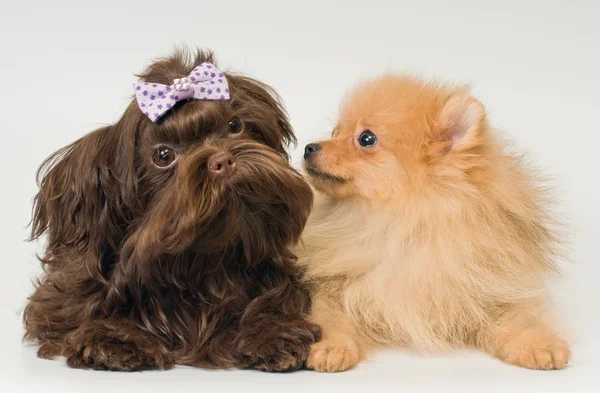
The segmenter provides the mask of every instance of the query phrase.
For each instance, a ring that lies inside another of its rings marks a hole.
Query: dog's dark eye
[[[228,124],[229,130],[232,133],[237,133],[241,132],[242,128],[242,124],[240,120],[233,118],[235,119],[231,119]]]
[[[171,165],[175,161],[176,157],[176,153],[170,147],[164,146],[160,146],[155,149],[153,156],[153,161],[157,166],[162,167],[167,167]]]
[[[377,141],[377,137],[376,136],[372,131],[368,130],[364,130],[360,135],[358,139],[360,145],[364,147],[369,147],[375,145]]]

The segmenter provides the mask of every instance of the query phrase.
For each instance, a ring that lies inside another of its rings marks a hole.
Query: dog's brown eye
[[[377,137],[376,136],[372,131],[368,130],[364,130],[360,135],[358,139],[360,145],[364,147],[369,147],[375,145],[377,141]]]
[[[159,146],[154,152],[153,157],[153,161],[157,166],[162,167],[167,167],[174,162],[176,158],[176,154],[172,148],[165,146]]]
[[[237,133],[241,132],[242,128],[242,125],[240,120],[238,119],[231,119],[228,124],[229,130],[232,133]]]

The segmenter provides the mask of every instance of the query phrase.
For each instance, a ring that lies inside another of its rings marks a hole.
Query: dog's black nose
[[[229,177],[235,170],[236,166],[235,157],[231,153],[227,152],[219,152],[210,157],[208,161],[208,169],[212,172],[217,175],[225,176]]]
[[[311,155],[316,152],[322,149],[322,147],[320,144],[316,143],[311,143],[305,146],[304,155],[304,159],[306,159]]]

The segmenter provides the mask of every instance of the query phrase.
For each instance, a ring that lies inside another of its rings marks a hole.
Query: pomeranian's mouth
[[[348,179],[329,173],[320,170],[312,166],[307,166],[306,169],[309,175],[318,179],[340,184],[347,183]]]

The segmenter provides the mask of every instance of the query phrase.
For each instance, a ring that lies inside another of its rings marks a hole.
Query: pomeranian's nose
[[[305,146],[304,155],[304,159],[306,159],[311,155],[316,152],[322,149],[322,147],[320,144],[316,143],[311,143]]]
[[[235,157],[231,153],[227,152],[219,152],[211,156],[208,161],[208,168],[213,174],[228,177],[232,175],[235,170],[236,166]]]

